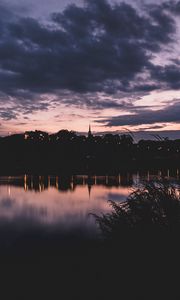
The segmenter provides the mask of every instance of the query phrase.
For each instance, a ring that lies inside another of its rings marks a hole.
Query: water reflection
[[[106,200],[122,201],[125,200],[131,191],[132,186],[138,185],[143,180],[151,180],[163,178],[171,180],[179,180],[179,170],[173,170],[141,171],[133,173],[124,172],[115,176],[109,176],[107,175],[101,176],[33,176],[29,175],[19,176],[0,177],[0,223],[7,223],[24,230],[31,226],[35,226],[49,228],[59,228],[61,231],[82,230],[87,233],[94,233],[97,229],[93,218],[89,216],[89,213],[105,213],[111,210]]]
[[[179,179],[179,169],[173,170],[166,170],[149,171],[144,171],[133,173],[128,173],[128,172],[116,175],[117,176],[90,176],[86,175],[80,176],[37,176],[27,175],[15,177],[16,176],[0,177],[0,186],[3,185],[23,187],[25,192],[30,191],[42,192],[52,187],[57,189],[58,191],[63,192],[72,191],[73,193],[78,186],[87,186],[89,194],[91,193],[91,189],[95,186],[116,187],[129,187],[140,182],[144,180],[150,181],[151,180],[164,178],[169,180],[174,179]]]

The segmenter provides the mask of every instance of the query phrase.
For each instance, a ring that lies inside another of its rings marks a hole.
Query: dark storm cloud
[[[173,103],[175,104],[170,105],[163,109],[154,111],[150,109],[137,109],[136,107],[136,113],[134,114],[130,114],[112,117],[102,120],[96,120],[96,122],[103,123],[107,126],[121,126],[128,125],[132,126],[136,125],[147,124],[162,123],[171,122],[180,123],[180,101],[178,102]]]
[[[152,68],[152,77],[159,82],[167,84],[168,82],[168,86],[173,89],[179,89],[180,87],[180,70],[179,61],[175,61],[177,62],[174,64],[167,65],[163,67],[161,66],[156,66]]]
[[[11,111],[7,111],[7,109],[4,109],[4,110],[0,108],[0,118],[6,121],[8,121],[12,119],[17,119],[17,115],[16,112]]]
[[[180,1],[175,1],[171,0],[171,1],[164,2],[162,5],[163,8],[170,11],[175,14],[178,15],[180,14]]]
[[[121,92],[142,92],[147,93],[158,88],[170,87],[179,88],[179,67],[177,62],[165,67],[157,66],[152,63],[152,56],[161,52],[164,46],[173,42],[176,29],[176,25],[174,17],[176,4],[178,8],[179,2],[170,1],[162,4],[153,5],[141,13],[129,4],[125,3],[113,4],[105,0],[86,0],[84,6],[69,5],[64,11],[51,14],[51,23],[42,23],[38,20],[29,17],[25,18],[15,16],[4,6],[0,12],[0,90],[3,94],[3,99],[12,98],[24,107],[24,113],[29,113],[35,110],[47,109],[48,101],[43,107],[42,100],[38,100],[40,95],[47,93],[59,95],[64,91],[68,91],[72,93],[71,101],[68,96],[66,103],[90,105],[95,107],[110,108],[123,106],[113,101],[101,101],[101,106],[95,99],[91,101],[85,96],[89,93],[105,92],[105,94],[114,95]],[[140,73],[145,81],[148,74],[149,82],[141,83],[137,77]],[[73,97],[76,93],[82,95],[78,103],[76,103],[77,97]],[[60,101],[66,101],[59,97]]]
[[[150,125],[146,127],[141,127],[141,131],[151,130],[158,129],[163,129],[165,126],[165,124],[161,124],[163,125]]]

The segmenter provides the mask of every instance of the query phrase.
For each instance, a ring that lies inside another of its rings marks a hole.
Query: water
[[[35,232],[39,230],[43,230],[50,235],[54,232],[58,232],[59,235],[74,235],[94,236],[98,234],[98,229],[93,216],[91,214],[97,214],[110,212],[111,210],[107,200],[124,201],[131,192],[133,187],[137,186],[144,180],[154,180],[162,178],[179,181],[179,170],[167,170],[163,171],[154,171],[138,172],[133,174],[129,173],[119,174],[116,176],[27,176],[27,175],[12,177],[14,176],[0,177],[0,234],[4,228],[14,232],[11,236],[8,234],[6,237],[6,244],[11,243],[21,235],[25,236],[27,232]]]

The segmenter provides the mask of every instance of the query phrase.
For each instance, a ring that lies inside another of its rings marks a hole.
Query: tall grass
[[[143,233],[147,234],[152,233],[154,234],[159,233],[180,233],[180,196],[178,188],[167,182],[152,182],[150,183],[144,183],[144,185],[132,192],[126,201],[119,203],[112,201],[108,201],[112,207],[112,212],[107,214],[99,215],[95,215],[95,218],[98,225],[104,238],[119,240],[125,234]]]

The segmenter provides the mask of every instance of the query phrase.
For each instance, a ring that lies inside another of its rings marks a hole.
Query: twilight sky
[[[94,131],[102,132],[113,131],[123,131],[127,129],[134,131],[163,131],[170,135],[175,129],[180,137],[180,1],[172,0],[163,1],[133,0],[118,1],[98,0],[3,0],[0,4],[0,135],[34,129],[38,129],[55,132],[63,128],[71,129],[82,132],[87,130],[90,122]]]

